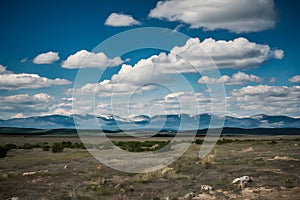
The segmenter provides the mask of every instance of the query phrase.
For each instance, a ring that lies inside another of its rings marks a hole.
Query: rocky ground
[[[188,151],[179,159],[166,168],[153,172],[141,174],[132,174],[117,171],[103,165],[96,160],[85,149],[66,149],[61,153],[54,153],[40,149],[25,150],[21,149],[10,150],[5,158],[0,158],[0,199],[112,199],[151,199],[155,200],[164,199],[282,199],[294,200],[300,199],[300,140],[296,137],[278,137],[261,137],[235,138],[230,142],[220,143],[214,147],[210,154],[203,159],[198,158],[200,144],[192,144]],[[65,140],[78,141],[78,138],[18,137],[9,137],[1,136],[1,144],[30,142],[35,144],[37,142],[52,142]]]

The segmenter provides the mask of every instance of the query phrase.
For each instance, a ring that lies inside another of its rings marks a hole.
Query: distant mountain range
[[[4,120],[0,120],[0,127],[30,128],[41,129],[72,129],[76,128],[83,129],[100,129],[109,131],[128,130],[152,130],[177,131],[200,130],[210,128],[219,128],[222,121],[222,118],[208,114],[203,114],[194,116],[185,114],[181,114],[179,115],[159,115],[151,117],[142,115],[131,118],[127,118],[110,115],[101,115],[97,116],[89,115],[74,115],[70,116],[56,115],[21,118],[16,118]],[[255,115],[251,117],[242,118],[238,118],[227,116],[225,118],[224,127],[248,129],[261,128],[300,128],[300,118],[294,118],[286,116],[270,116],[261,114],[259,115]],[[75,125],[74,118],[76,118],[76,127]],[[215,122],[210,124],[211,121]]]

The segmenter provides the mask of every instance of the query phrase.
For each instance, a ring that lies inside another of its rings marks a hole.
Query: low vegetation
[[[221,137],[218,143],[209,154],[199,159],[199,151],[204,138],[197,137],[186,152],[173,163],[159,170],[137,174],[121,172],[108,167],[98,161],[88,152],[82,149],[84,147],[79,138],[63,137],[11,137],[7,139],[3,137],[7,143],[1,143],[0,151],[4,150],[4,156],[8,150],[7,158],[0,160],[0,180],[1,184],[0,199],[109,199],[223,199],[299,199],[300,167],[300,149],[299,136],[277,137],[252,137]],[[160,138],[151,138],[156,141],[145,141],[141,139],[133,141],[115,137],[110,141],[127,151],[161,151],[169,146],[170,137]],[[88,149],[105,149],[110,147],[111,143],[86,145]],[[247,184],[233,183],[236,178],[240,178],[246,176],[254,178]],[[52,153],[53,145],[63,149],[63,153]],[[24,146],[28,150],[22,150]],[[48,142],[44,142],[46,138]]]
[[[222,138],[224,139],[219,139],[217,142],[218,146],[219,145],[230,143],[235,142],[235,141],[236,140],[228,139]]]
[[[197,139],[193,142],[199,145],[200,145],[205,141],[201,139]]]
[[[293,183],[294,183],[293,179],[289,178],[284,178],[283,177],[282,182],[285,187],[292,187]]]
[[[52,146],[50,146],[48,142],[39,143],[35,144],[26,143],[22,145],[16,146],[18,145],[9,143],[4,145],[5,146],[0,146],[0,158],[4,158],[7,154],[8,151],[14,149],[18,149],[31,150],[35,148],[40,148],[44,151],[49,151],[51,147],[52,153],[57,153],[64,152],[62,151],[66,148],[79,149],[85,149],[85,147],[83,143],[76,143],[78,142],[73,143],[69,141],[61,141],[63,142],[58,143],[60,142],[53,143]]]
[[[2,146],[0,146],[0,158],[2,158],[6,156],[8,150],[4,147]]]
[[[169,141],[146,141],[142,142],[136,141],[125,141],[127,142],[122,141],[116,142],[116,140],[113,144],[120,147],[122,149],[131,152],[136,152],[151,151],[155,151],[159,150],[163,148],[171,142]]]
[[[61,143],[54,143],[52,146],[52,152],[54,153],[58,153],[63,151],[64,149],[64,145]]]
[[[48,151],[51,149],[53,153],[58,153],[63,152],[64,148],[79,149],[84,149],[86,148],[83,143],[74,142],[66,141],[56,142],[51,145],[47,142],[40,143],[34,144],[26,143],[22,145],[11,144],[11,143],[0,146],[0,159],[6,156],[8,151],[12,149],[19,149],[30,150],[36,148],[40,148],[44,151]],[[124,150],[131,152],[157,151],[167,150],[167,146],[171,142],[170,141],[144,141],[143,142],[139,141],[113,141],[112,143],[117,146]],[[249,142],[254,140],[249,139],[241,140],[234,139],[236,140],[225,138],[220,138],[215,144],[219,145],[236,142]],[[112,146],[105,147],[107,145],[97,146],[99,147],[88,145],[87,148],[94,148],[105,149]],[[196,139],[192,142],[198,145],[202,145],[204,141],[203,139]],[[277,144],[277,141],[273,139],[274,140],[267,141],[267,143],[272,145]],[[265,140],[260,140],[263,141]]]

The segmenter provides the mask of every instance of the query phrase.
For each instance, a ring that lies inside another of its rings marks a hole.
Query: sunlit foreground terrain
[[[100,163],[81,145],[81,141],[77,137],[17,136],[1,136],[0,146],[11,146],[5,157],[0,158],[0,199],[109,199],[206,199],[299,199],[300,195],[300,136],[246,136],[221,138],[209,155],[203,159],[197,158],[203,138],[197,138],[184,155],[169,166],[158,171],[141,174],[136,174],[121,172],[110,168]],[[152,142],[142,143],[142,141],[132,142],[130,138],[116,137],[112,139],[115,144],[128,151],[151,151],[167,143],[170,138],[151,138]],[[54,143],[58,146],[62,145],[61,152],[53,153]]]

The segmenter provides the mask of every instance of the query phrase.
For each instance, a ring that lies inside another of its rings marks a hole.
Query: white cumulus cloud
[[[284,56],[284,51],[282,50],[275,50],[273,51],[274,57],[274,58],[278,59],[282,59]]]
[[[205,76],[201,77],[198,81],[198,83],[203,84],[222,84],[224,83],[226,85],[240,85],[244,84],[248,82],[254,82],[259,83],[263,81],[260,77],[257,76],[252,74],[247,74],[242,72],[238,72],[234,74],[230,77],[226,75],[224,75],[218,78],[211,78],[207,76]]]
[[[226,29],[227,30],[238,33],[245,32],[256,32],[272,28],[275,26],[277,18],[276,8],[274,0],[222,0],[170,0],[166,1],[159,1],[154,9],[150,10],[149,17],[156,18],[173,22],[178,21],[184,23],[189,24],[191,28],[202,28],[206,30]]]
[[[105,80],[99,83],[89,83],[76,90],[76,92],[82,93],[98,91],[103,96],[108,96],[114,93],[114,95],[125,95],[141,87],[141,91],[150,90],[156,87],[152,85],[148,85],[148,83],[164,83],[172,81],[175,74],[182,73],[197,73],[206,70],[214,69],[215,65],[219,68],[230,68],[234,69],[239,68],[244,68],[257,67],[267,60],[275,57],[274,51],[267,45],[263,45],[250,42],[244,38],[238,38],[234,40],[228,41],[221,40],[217,41],[211,38],[206,39],[202,42],[197,38],[191,38],[186,43],[186,44],[180,47],[177,46],[172,49],[169,54],[163,52],[158,55],[153,55],[146,59],[141,59],[134,65],[123,64],[118,73],[113,75],[111,80]],[[260,78],[253,75],[249,75],[240,72],[232,77],[223,77],[223,78],[227,84],[240,84],[248,81],[257,82],[261,82]]]
[[[215,63],[218,68],[246,68],[255,67],[261,65],[265,61],[271,58],[281,59],[276,55],[275,51],[284,51],[280,50],[273,50],[267,45],[258,44],[250,41],[245,38],[241,37],[233,40],[226,41],[224,40],[219,40],[217,41],[211,38],[206,39],[202,42],[197,38],[189,39],[184,46],[180,47],[176,47],[171,50],[171,53],[180,55],[188,60],[192,64],[200,71],[209,67]],[[207,55],[204,53],[207,52]]]
[[[72,69],[83,67],[84,68],[101,68],[103,69],[110,66],[116,66],[122,64],[124,61],[119,57],[117,57],[110,59],[102,52],[97,53],[89,52],[86,50],[80,50],[74,54],[69,56],[66,60],[62,62],[62,67]]]
[[[294,76],[289,79],[288,80],[293,83],[299,83],[300,81],[300,75],[296,75]]]
[[[140,25],[141,23],[133,18],[131,15],[127,15],[119,13],[111,13],[108,17],[105,22],[105,25],[110,26],[118,27],[131,26],[136,25]]]
[[[13,72],[6,70],[8,68],[2,65],[0,65],[0,75],[3,74],[10,74]]]
[[[271,58],[276,58],[272,49],[267,45],[258,44],[251,42],[244,38],[239,38],[228,41],[221,40],[217,41],[211,38],[205,40],[201,42],[198,38],[191,38],[186,43],[186,44],[180,47],[177,46],[172,49],[169,54],[161,53],[158,55],[154,55],[146,59],[142,59],[133,66],[127,65],[124,64],[118,74],[113,76],[111,80],[124,79],[127,75],[126,74],[130,73],[130,80],[127,81],[136,82],[143,81],[155,78],[158,80],[160,79],[159,75],[162,74],[187,73],[193,73],[206,70],[210,70],[212,66],[216,65],[219,68],[230,68],[234,69],[239,68],[248,68],[260,66],[265,61]]]
[[[41,77],[37,74],[30,74],[24,73],[16,74],[10,71],[7,71],[6,68],[1,65],[0,66],[0,90],[8,90],[27,89],[42,88],[51,86],[56,85],[64,85],[71,84],[71,82],[65,79],[55,78],[57,79],[50,79],[45,77]]]
[[[33,63],[38,64],[52,64],[54,62],[59,60],[60,58],[58,54],[58,52],[54,52],[50,51],[46,53],[42,53],[38,55],[33,59]]]

